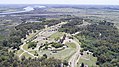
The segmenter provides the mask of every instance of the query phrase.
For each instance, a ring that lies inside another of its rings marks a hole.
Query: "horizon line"
[[[24,4],[20,3],[22,4],[18,3],[7,4],[3,3],[5,4],[1,3],[0,4],[1,5],[95,5],[99,6],[97,5],[102,6],[100,5],[105,6],[119,6],[119,5],[115,4],[117,5],[111,4],[36,4],[38,3],[34,4],[30,4],[32,3],[26,4]]]

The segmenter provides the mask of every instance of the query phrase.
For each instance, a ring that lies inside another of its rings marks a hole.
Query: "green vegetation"
[[[22,54],[22,58],[24,56],[26,59],[34,57],[32,56],[25,52],[25,53]]]
[[[24,23],[24,22],[14,27],[10,30],[8,31],[11,33],[7,34],[9,36],[5,38],[1,36],[0,37],[0,41],[1,39],[0,44],[0,66],[5,67],[35,67],[33,66],[38,67],[59,67],[61,63],[61,60],[56,59],[52,58],[47,59],[47,57],[35,58],[36,59],[31,58],[34,57],[25,52],[24,51],[24,54],[22,50],[19,50],[20,45],[24,44],[21,42],[21,38],[22,38],[26,39],[26,35],[30,35],[28,34],[32,32],[32,31],[36,32],[36,30],[40,30],[44,28],[45,25],[51,26],[57,24],[61,22],[60,20],[50,20],[46,21],[44,20],[43,24],[42,22],[40,23]],[[37,52],[36,51],[32,51],[29,49],[27,48],[31,48],[32,46],[32,48],[36,47],[36,43],[34,42],[29,42],[25,45],[23,45],[23,48],[36,56],[38,56]],[[16,50],[12,50],[13,52],[10,51],[9,53],[8,50],[10,48],[13,47],[11,48]],[[19,60],[19,58],[17,56],[21,55],[23,53],[22,57],[20,59],[22,60]],[[29,41],[31,41],[30,39]],[[17,53],[14,53],[15,52]]]
[[[34,49],[37,45],[37,43],[35,42],[29,42],[28,44],[28,48],[30,48]]]
[[[53,34],[49,37],[49,38],[57,40],[61,38],[65,33],[63,32],[57,32]]]
[[[79,63],[78,67],[79,67],[81,63],[84,63],[84,65],[88,65],[90,67],[97,67],[96,63],[97,59],[97,58],[92,56],[92,54],[87,54],[85,51],[79,60],[78,65]]]
[[[80,28],[76,25],[80,25],[84,23],[83,22],[82,20],[84,19],[78,18],[71,18],[70,20],[69,18],[69,23],[62,25],[62,27],[58,30],[61,32],[71,33],[72,34],[80,30]]]
[[[72,56],[73,56],[76,51],[77,50],[72,49],[70,53],[67,57],[66,57],[63,59],[68,61]]]
[[[101,21],[95,22],[92,20],[89,22],[92,24],[81,27],[78,27],[77,24],[78,24],[77,22],[75,26],[75,24],[71,24],[70,22],[61,27],[59,30],[60,31],[68,33],[72,33],[70,34],[77,32],[81,32],[75,36],[79,41],[80,43],[81,41],[81,47],[84,49],[82,49],[83,51],[90,50],[88,51],[93,52],[93,56],[96,57],[97,57],[97,62],[95,63],[101,67],[112,67],[119,66],[118,62],[119,62],[118,60],[119,56],[118,58],[119,52],[118,54],[119,50],[118,51],[119,45],[118,47],[119,43],[119,31],[114,25],[114,23],[109,22],[105,21]]]
[[[0,41],[4,39],[4,36],[0,35]]]
[[[57,48],[62,47],[64,45],[62,44],[53,42],[51,43],[52,45],[50,46]]]
[[[61,27],[57,33],[53,34],[50,38],[55,38],[56,41],[66,33],[70,33],[71,34],[78,32],[81,32],[75,36],[79,41],[80,43],[81,41],[82,52],[88,50],[93,53],[92,55],[88,54],[83,54],[79,61],[79,64],[84,65],[89,65],[89,67],[96,66],[96,64],[100,66],[101,67],[118,67],[119,65],[119,30],[115,27],[113,23],[104,21],[95,22],[92,20],[90,21],[91,25],[82,26],[82,27],[79,25],[83,24],[83,19],[81,18],[77,18],[77,17],[75,18],[71,18],[59,20],[55,20],[37,19],[44,22],[32,23],[22,23],[12,28],[9,29],[11,29],[7,35],[8,35],[8,37],[0,36],[0,66],[5,67],[39,67],[37,66],[44,67],[60,67],[61,62],[62,64],[61,60],[56,59],[52,58],[47,59],[47,57],[53,57],[65,60],[69,59],[75,51],[76,45],[75,47],[74,43],[69,43],[65,44],[70,47],[60,51],[57,51],[57,53],[51,53],[51,51],[45,50],[39,50],[39,52],[41,51],[45,51],[39,54],[34,50],[35,51],[29,51],[31,50],[27,48],[34,48],[36,47],[36,43],[34,42],[30,42],[35,38],[30,38],[29,42],[25,45],[23,45],[23,48],[36,56],[40,57],[38,56],[41,54],[44,56],[40,58],[31,59],[32,56],[25,52],[24,51],[24,54],[22,50],[19,50],[19,46],[23,44],[21,41],[21,37],[22,38],[26,39],[26,35],[29,35],[32,31],[36,32],[36,30],[40,30],[46,27],[44,26],[46,25],[51,26],[59,23],[62,21],[66,21],[70,22],[62,26]],[[58,48],[63,46],[62,44],[53,42],[51,45],[53,47]],[[13,52],[16,52],[17,55],[19,55],[23,53],[21,60],[17,59],[19,58],[15,56]],[[46,44],[42,46],[46,49],[48,48],[48,44]],[[12,51],[8,51],[9,48],[14,49],[12,53]],[[61,39],[61,43],[65,37],[65,35],[63,39]],[[11,22],[12,21],[8,21],[4,23]],[[63,61],[63,63],[67,65],[67,63],[64,63]],[[9,25],[11,24],[7,24],[5,25]],[[64,33],[61,32],[66,32]],[[17,49],[18,51],[15,50]]]
[[[34,67],[32,66],[40,67],[50,67],[54,66],[55,67],[59,67],[62,62],[60,62],[62,61],[57,59],[51,58],[47,59],[46,57],[34,59],[28,58],[30,55],[26,53],[23,54],[26,56],[26,54],[28,59],[25,59],[27,58],[23,56],[20,61],[16,56],[15,58],[13,53],[7,53],[6,51],[4,52],[3,51],[1,52],[0,53],[4,53],[2,54],[0,56],[0,66],[5,67]]]
[[[19,50],[17,51],[16,52],[17,57],[18,56],[24,52],[23,50]]]
[[[36,32],[36,30],[40,30],[46,27],[44,26],[46,25],[51,26],[57,24],[61,22],[60,20],[50,20],[40,23],[22,23],[16,26],[11,30],[8,38],[5,38],[7,39],[3,42],[5,42],[5,46],[9,47],[13,47],[13,49],[19,49],[19,46],[22,45],[21,38],[22,38],[26,39],[26,35],[30,35],[28,34],[32,32],[32,31]],[[28,41],[30,41],[35,38],[32,38]]]
[[[24,46],[23,44],[23,49],[28,50],[28,45],[30,44],[25,44]]]
[[[69,48],[73,48],[76,49],[76,45],[74,43],[68,42],[66,44]]]
[[[83,49],[84,50],[88,50],[92,52],[93,52],[93,56],[96,57],[97,57],[97,62],[95,63],[102,67],[110,67],[108,66],[112,67],[119,66],[118,62],[119,62],[119,61],[118,61],[117,61],[119,57],[118,54],[119,54],[118,51],[119,45],[118,47],[119,41],[119,34],[118,29],[113,25],[115,24],[108,22],[105,21],[101,22],[87,26],[81,33],[76,36],[79,40],[81,42],[81,46]]]
[[[71,48],[66,48],[66,49],[59,51],[56,52],[58,53],[54,53],[49,57],[53,57],[63,60],[67,60],[74,54],[76,50],[75,50]]]

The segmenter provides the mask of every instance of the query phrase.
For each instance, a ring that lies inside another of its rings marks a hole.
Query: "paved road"
[[[75,54],[70,58],[68,62],[69,62],[70,66],[71,67],[77,67],[77,64],[81,56],[80,54],[80,50],[81,48],[78,42],[74,40],[71,39],[70,41],[74,43],[75,43],[77,48],[75,49],[77,50]],[[83,21],[83,24],[81,25],[79,25],[79,27],[83,26],[90,25],[90,23]],[[73,34],[74,35],[78,34],[79,33],[81,32],[75,32],[77,33]],[[68,67],[69,67],[69,66],[68,65]]]
[[[68,41],[72,42],[76,44],[76,50],[77,50],[75,54],[70,58],[68,62],[70,66],[67,67],[77,67],[77,64],[81,56],[80,54],[80,50],[81,48],[78,42],[72,39],[65,39]],[[65,42],[66,42],[66,41],[65,40]]]

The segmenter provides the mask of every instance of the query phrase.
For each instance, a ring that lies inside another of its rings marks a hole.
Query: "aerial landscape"
[[[69,4],[0,4],[0,67],[119,67],[119,5],[91,5]]]

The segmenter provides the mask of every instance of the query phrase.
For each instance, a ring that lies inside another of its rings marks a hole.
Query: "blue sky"
[[[91,4],[104,5],[119,5],[119,0],[0,0],[0,4]]]

